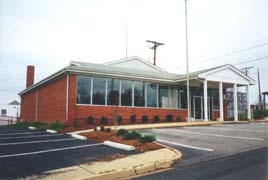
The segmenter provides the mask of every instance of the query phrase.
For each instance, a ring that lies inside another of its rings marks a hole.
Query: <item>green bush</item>
[[[87,124],[92,125],[94,122],[94,118],[91,116],[90,115],[87,119]]]
[[[56,122],[52,124],[50,124],[52,125],[48,128],[51,129],[58,131],[64,129],[64,125],[61,123],[57,121],[58,122]]]
[[[171,122],[173,121],[173,115],[170,114],[166,116],[166,121]]]
[[[108,120],[107,117],[103,116],[102,116],[101,120],[101,124],[107,124]]]
[[[120,129],[117,131],[117,135],[120,136],[125,136],[128,132],[128,130],[124,129]]]
[[[148,116],[147,115],[143,115],[142,118],[142,122],[144,123],[148,122]]]
[[[141,136],[141,134],[135,131],[130,131],[124,135],[124,139],[126,140],[139,139]]]
[[[158,122],[160,118],[158,117],[160,116],[156,115],[153,117],[153,120],[156,124]]]
[[[253,117],[259,119],[263,118],[268,116],[268,110],[257,110],[253,112]]]
[[[150,142],[152,142],[156,140],[156,139],[155,135],[144,135],[140,137],[139,136],[139,140],[138,138],[139,142],[143,143]]]
[[[131,115],[130,119],[131,123],[135,123],[136,119],[136,115]]]

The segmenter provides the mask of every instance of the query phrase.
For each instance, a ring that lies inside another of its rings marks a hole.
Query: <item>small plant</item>
[[[173,115],[170,114],[166,116],[166,121],[171,122],[173,121]]]
[[[91,116],[90,115],[87,119],[87,124],[92,125],[94,121],[94,118]]]
[[[106,133],[111,132],[111,128],[105,128],[105,132],[108,132]]]
[[[80,122],[78,118],[76,118],[75,120],[74,118],[73,125],[74,127],[78,127],[80,124]]]
[[[141,136],[141,134],[135,131],[129,131],[129,132],[125,134],[124,139],[127,140],[139,139]]]
[[[108,120],[105,116],[102,116],[101,119],[101,124],[107,124]]]
[[[57,130],[55,131],[59,131],[63,129],[64,129],[64,125],[61,123],[57,121],[58,122],[54,122],[56,123],[51,124],[50,129]]]
[[[176,119],[177,122],[181,122],[181,116],[177,116]]]
[[[105,130],[104,126],[101,126],[100,129],[100,131],[104,132]]]
[[[138,138],[139,142],[143,143],[152,142],[156,140],[156,139],[155,135],[146,135],[139,137],[139,140]]]
[[[125,136],[128,132],[128,130],[124,129],[119,129],[117,132],[117,136]]]
[[[148,122],[148,116],[147,115],[143,115],[142,118],[142,122],[144,123]]]
[[[131,115],[130,118],[131,123],[135,123],[136,119],[136,115]]]
[[[159,122],[159,116],[157,115],[156,114],[153,118],[153,120],[155,123]]]

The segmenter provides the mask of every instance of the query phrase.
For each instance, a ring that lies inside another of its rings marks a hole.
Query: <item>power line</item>
[[[266,57],[261,57],[259,58],[246,61],[244,61],[239,63],[233,64],[235,65],[244,64],[250,62],[258,61],[263,60],[268,58],[268,56],[264,56]]]
[[[219,56],[208,59],[192,64],[191,66],[197,65],[202,63],[211,61],[226,57],[236,54],[246,51],[257,48],[268,45],[268,43],[263,43],[261,44],[260,44],[247,48],[235,51]]]

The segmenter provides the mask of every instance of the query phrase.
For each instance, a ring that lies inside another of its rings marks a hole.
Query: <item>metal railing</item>
[[[10,125],[15,124],[17,123],[19,118],[18,117],[8,116],[0,116],[0,126],[6,125]]]

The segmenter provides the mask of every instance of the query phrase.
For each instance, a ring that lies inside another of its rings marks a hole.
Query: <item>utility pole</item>
[[[190,122],[191,120],[191,114],[190,99],[190,95],[189,78],[189,63],[188,46],[188,28],[187,11],[187,0],[185,0],[185,35],[186,39],[185,37],[186,43],[186,66],[187,82],[187,103],[188,115],[187,122]]]
[[[154,51],[154,60],[153,64],[156,65],[156,50],[158,46],[163,45],[165,44],[154,41],[147,40],[147,42],[152,43],[153,43],[153,46],[149,49],[153,49]]]
[[[259,68],[257,68],[258,82],[259,96],[259,108],[262,109],[262,103],[261,100],[262,102],[261,90],[260,83],[260,79]]]
[[[244,72],[247,77],[248,75],[249,69],[255,68],[252,66],[250,67],[241,68],[240,70]]]

